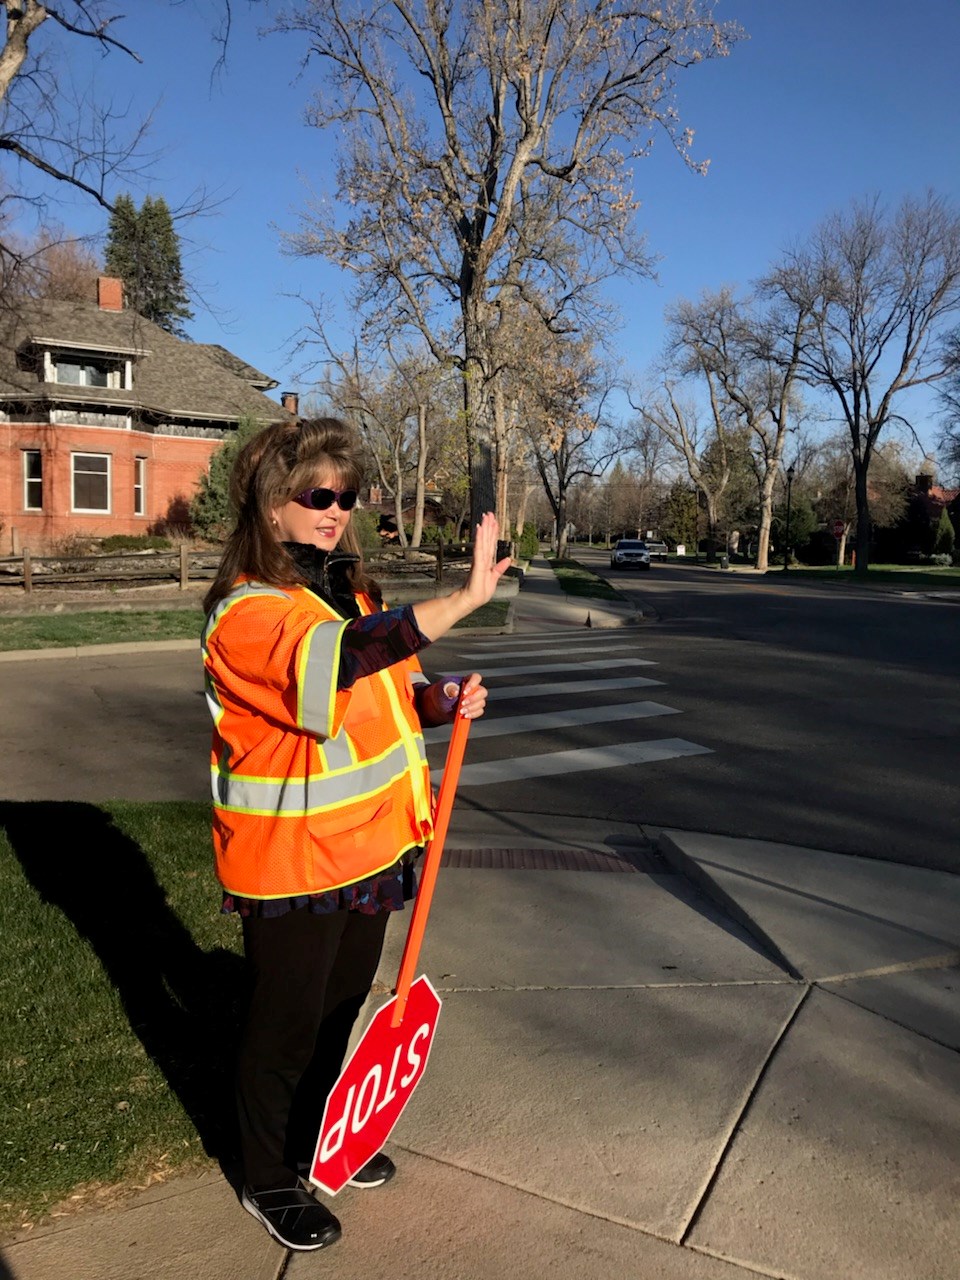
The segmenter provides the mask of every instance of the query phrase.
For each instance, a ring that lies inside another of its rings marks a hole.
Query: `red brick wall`
[[[158,523],[185,524],[184,511],[195,492],[196,486],[219,440],[169,437],[112,428],[17,424],[0,424],[0,555],[18,554],[25,546],[35,553],[51,552],[65,538],[72,535],[103,536],[114,534],[143,534]],[[71,510],[71,454],[77,452],[110,455],[110,512],[76,513]],[[24,509],[23,455],[24,449],[38,449],[42,452],[43,480],[43,511],[35,512]],[[134,458],[146,458],[145,515],[134,516]]]

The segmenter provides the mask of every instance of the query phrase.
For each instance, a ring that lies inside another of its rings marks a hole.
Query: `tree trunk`
[[[471,487],[471,540],[475,528],[485,513],[496,510],[496,496],[494,490],[494,453],[491,426],[489,419],[489,397],[487,387],[486,348],[481,320],[476,302],[470,295],[463,299],[464,345],[463,398]]]
[[[426,461],[427,457],[426,434],[427,407],[422,402],[418,407],[418,445],[415,490],[415,502],[414,519],[411,537],[411,547],[416,548],[421,547],[424,518]]]
[[[404,494],[403,489],[403,470],[401,462],[401,447],[398,441],[394,448],[393,457],[393,483],[395,518],[399,546],[406,554],[409,544],[406,532],[403,517]]]
[[[767,570],[769,566],[769,548],[772,523],[772,498],[774,485],[776,477],[776,470],[770,467],[765,475],[761,486],[760,499],[760,518],[757,537],[756,569],[763,571]]]
[[[867,461],[854,456],[855,488],[857,515],[857,526],[855,543],[856,557],[855,573],[859,576],[866,576],[868,572],[871,535],[872,530],[867,485]]]
[[[716,496],[705,492],[705,499],[707,523],[707,547],[706,560],[712,564],[716,559],[717,528],[719,524],[719,517],[718,500]]]
[[[493,418],[494,422],[496,513],[502,534],[507,539],[510,533],[508,495],[509,465],[510,461],[507,439],[506,419],[502,387],[498,379],[493,396]]]

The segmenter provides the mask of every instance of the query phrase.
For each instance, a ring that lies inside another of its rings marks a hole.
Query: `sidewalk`
[[[387,1145],[399,1168],[397,1179],[375,1192],[345,1191],[332,1202],[345,1234],[329,1252],[287,1255],[239,1205],[233,1188],[217,1169],[134,1194],[110,1211],[90,1210],[4,1246],[0,1276],[18,1280],[308,1280],[330,1275],[342,1280],[722,1280],[956,1280],[960,1250],[960,879],[941,872],[711,834],[655,830],[631,824],[456,810],[420,963],[445,1001],[427,1075]],[[633,611],[565,599],[546,565],[534,562],[513,605],[513,630],[530,633],[582,626],[629,624]],[[392,930],[378,977],[387,988],[396,978],[404,936]]]

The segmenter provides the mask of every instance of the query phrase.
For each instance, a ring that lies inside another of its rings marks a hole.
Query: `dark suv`
[[[645,542],[631,539],[620,539],[616,544],[611,553],[610,564],[613,569],[630,565],[642,569],[649,570],[651,566],[651,560],[650,553]]]

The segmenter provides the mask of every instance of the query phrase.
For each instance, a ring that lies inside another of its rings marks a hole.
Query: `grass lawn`
[[[942,588],[947,590],[960,588],[960,567],[932,568],[928,566],[912,566],[881,564],[870,564],[866,577],[858,577],[851,566],[791,567],[788,573],[789,577],[805,578],[819,582],[863,586],[880,585],[896,585],[914,589]]]
[[[4,952],[0,981],[0,1066],[6,1103],[3,1159],[0,1165],[0,1230],[5,1235],[52,1212],[66,1212],[93,1201],[118,1184],[141,1187],[171,1171],[233,1151],[230,1084],[240,993],[241,951],[238,921],[219,913],[220,892],[213,873],[208,804],[5,802],[0,802],[0,930]]]
[[[595,572],[574,560],[568,559],[560,560],[553,558],[547,558],[561,587],[570,595],[582,598],[589,598],[622,601],[626,598],[604,579],[598,576]]]
[[[177,639],[199,640],[203,622],[203,613],[198,609],[173,610],[105,611],[0,617],[0,651],[24,650]]]
[[[198,608],[185,610],[111,611],[0,617],[0,651],[24,651],[49,648],[68,648],[109,644],[180,639],[199,641],[204,615]],[[456,627],[502,627],[506,622],[510,600],[494,599],[458,623]]]

